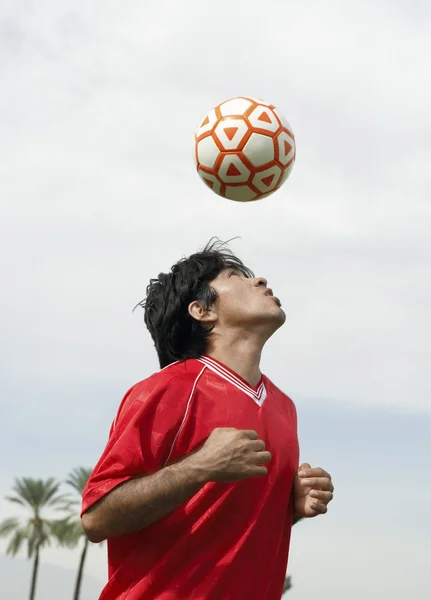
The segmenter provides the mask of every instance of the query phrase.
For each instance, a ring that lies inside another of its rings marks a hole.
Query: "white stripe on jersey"
[[[207,356],[203,356],[196,360],[208,366],[207,367],[211,370],[229,382],[248,395],[261,407],[267,395],[266,388],[262,380],[262,382],[257,390],[255,390],[217,362]]]

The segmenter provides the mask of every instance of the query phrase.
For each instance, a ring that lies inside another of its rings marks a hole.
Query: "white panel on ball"
[[[221,180],[226,183],[235,183],[246,182],[250,175],[250,171],[236,154],[227,154],[223,159],[219,169],[218,174]]]
[[[233,118],[220,121],[217,125],[214,131],[222,145],[227,150],[236,150],[247,133],[248,129],[246,122],[242,119],[237,119]]]
[[[199,164],[207,168],[211,169],[213,168],[218,157],[220,152],[215,142],[211,136],[207,136],[198,142],[197,151],[197,156]]]
[[[242,202],[246,202],[254,199],[258,195],[250,187],[246,185],[240,186],[226,186],[226,190],[225,194],[228,199],[234,200]]]
[[[258,129],[266,130],[270,132],[275,133],[280,127],[279,123],[275,115],[269,107],[259,106],[253,110],[248,119],[252,126]]]
[[[233,115],[235,116],[239,115],[243,115],[252,104],[250,101],[244,98],[240,97],[241,98],[235,98],[227,101],[220,105],[220,109],[222,116],[226,116]]]
[[[287,165],[294,156],[295,152],[295,143],[293,139],[283,130],[277,137],[277,141],[279,154],[279,160],[283,165]]]
[[[257,167],[261,166],[275,159],[274,143],[272,137],[262,134],[256,133],[252,133],[243,150],[244,154],[253,165]]]
[[[274,189],[277,185],[279,181],[282,174],[282,170],[276,165],[275,165],[265,170],[260,172],[255,175],[252,182],[254,186],[258,188],[259,191],[265,193],[269,192]]]
[[[212,126],[213,127],[217,120],[215,109],[211,109],[205,116],[202,121],[197,131],[196,132],[196,137],[199,137],[205,133],[206,133],[211,130]]]
[[[218,194],[220,193],[221,185],[220,181],[213,175],[200,170],[198,172],[203,181],[216,193]]]

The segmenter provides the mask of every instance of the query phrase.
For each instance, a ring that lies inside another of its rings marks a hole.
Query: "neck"
[[[240,376],[253,387],[257,385],[261,379],[260,362],[263,343],[256,339],[226,339],[225,336],[223,340],[219,339],[211,343],[206,353],[232,370]]]

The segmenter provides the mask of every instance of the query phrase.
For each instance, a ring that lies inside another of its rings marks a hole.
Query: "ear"
[[[188,310],[189,314],[196,320],[201,322],[203,324],[210,324],[210,325],[214,324],[217,319],[215,312],[211,309],[205,309],[198,301],[194,301],[189,305]]]

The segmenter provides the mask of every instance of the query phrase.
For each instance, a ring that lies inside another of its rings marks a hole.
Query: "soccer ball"
[[[198,174],[207,186],[217,194],[231,200],[246,202],[262,199],[279,189],[288,178],[294,165],[296,153],[295,139],[290,125],[279,113],[274,106],[261,100],[250,97],[236,97],[220,104],[209,111],[205,116],[195,134],[194,143],[194,157]]]

